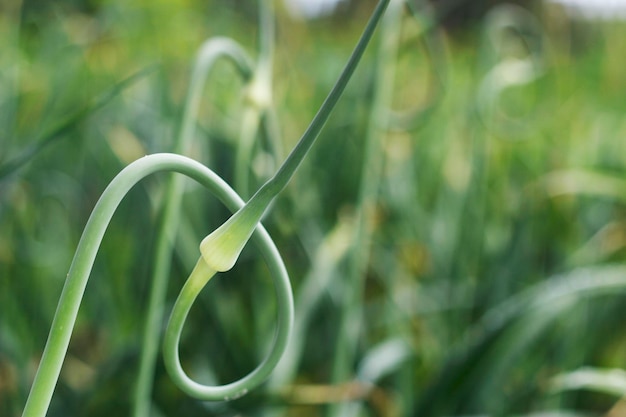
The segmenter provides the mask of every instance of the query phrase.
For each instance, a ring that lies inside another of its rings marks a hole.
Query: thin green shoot
[[[329,94],[298,143],[272,178],[267,181],[238,212],[202,241],[200,247],[203,258],[214,269],[218,271],[226,271],[232,268],[252,232],[274,199],[286,186],[314,143],[342,94],[349,80],[353,74],[390,0],[380,0],[345,67]]]

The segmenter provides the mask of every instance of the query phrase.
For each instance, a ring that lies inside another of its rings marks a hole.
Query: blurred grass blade
[[[621,397],[626,395],[626,371],[619,369],[604,369],[588,367],[584,367],[571,372],[561,374],[556,376],[552,381],[552,389],[556,392],[568,390],[574,390],[585,389],[607,394],[615,395]]]
[[[538,284],[519,294],[511,297],[506,301],[486,313],[483,318],[481,327],[486,331],[491,332],[504,327],[515,318],[534,310],[555,306],[559,301],[576,302],[582,298],[597,295],[606,295],[617,294],[626,290],[626,267],[620,264],[606,265],[596,267],[578,268],[568,273],[556,276]]]
[[[565,170],[563,171],[555,171],[545,176],[543,183],[547,192],[551,197],[555,197],[563,195],[580,194],[611,198],[621,202],[626,202],[626,181],[616,176],[607,174],[601,172],[588,170]]]
[[[0,180],[6,177],[19,169],[40,153],[44,149],[61,139],[89,116],[104,106],[126,89],[142,78],[155,71],[156,66],[152,65],[137,72],[116,84],[68,117],[47,130],[36,143],[28,147],[19,155],[5,162],[0,165]]]
[[[550,278],[507,300],[498,306],[488,311],[478,325],[471,329],[465,342],[451,353],[443,364],[439,374],[421,396],[416,415],[426,415],[434,412],[457,413],[473,412],[476,407],[485,408],[488,398],[493,398],[494,392],[506,373],[518,360],[554,322],[557,318],[562,317],[581,301],[593,296],[618,294],[626,291],[626,266],[619,264],[576,269],[570,272]],[[451,405],[447,398],[456,397],[455,405]]]
[[[388,113],[388,129],[398,131],[407,131],[416,129],[428,121],[433,111],[439,107],[446,93],[448,85],[448,59],[445,53],[445,43],[444,34],[441,23],[454,9],[454,7],[445,7],[438,12],[434,7],[424,2],[418,2],[420,6],[407,2],[406,6],[413,20],[413,32],[410,41],[420,44],[424,55],[429,61],[428,68],[430,80],[422,85],[426,90],[425,96],[411,107],[404,109],[396,109],[392,108],[386,109]],[[395,59],[399,59],[402,54],[399,49]]]
[[[403,340],[399,338],[395,338],[381,343],[371,348],[360,363],[358,371],[358,379],[373,383],[392,373],[398,369],[408,360],[413,356],[413,352],[410,346]]]
[[[296,312],[292,338],[290,346],[271,376],[270,385],[276,387],[293,382],[306,352],[307,335],[316,312],[333,278],[337,276],[339,264],[343,261],[349,248],[354,228],[354,219],[347,215],[340,218],[335,226],[318,245],[313,260],[311,269],[304,278],[297,295],[296,302]]]
[[[541,181],[547,192],[550,197],[556,197],[566,195],[587,195],[614,199],[622,203],[626,202],[626,181],[618,176],[604,173],[599,171],[577,169],[579,170],[568,170],[554,171],[546,175]]]

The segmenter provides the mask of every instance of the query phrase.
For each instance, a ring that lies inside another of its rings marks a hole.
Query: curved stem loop
[[[268,235],[259,234],[259,238],[263,242],[259,247],[268,264],[271,274],[275,280],[278,308],[278,321],[277,332],[272,349],[265,359],[259,366],[246,376],[234,382],[220,386],[208,386],[197,383],[187,376],[180,363],[178,348],[183,326],[193,302],[206,284],[216,273],[201,257],[178,297],[172,312],[167,328],[164,341],[164,359],[167,370],[176,385],[188,394],[196,398],[206,400],[231,400],[243,396],[252,388],[258,385],[266,379],[277,364],[287,345],[293,322],[293,301],[289,278],[279,255]]]
[[[103,193],[87,223],[79,244],[60,298],[43,356],[23,413],[23,417],[43,417],[47,412],[66,354],[80,305],[97,252],[107,227],[116,209],[123,198],[136,183],[150,174],[161,171],[174,171],[185,175],[197,181],[207,188],[231,210],[236,210],[244,203],[235,192],[215,173],[203,165],[189,158],[173,154],[153,154],[135,161],[118,174]],[[285,348],[293,319],[293,299],[290,285],[284,266],[276,248],[267,233],[262,227],[258,227],[252,237],[266,259],[272,272],[280,271],[279,277],[274,276],[279,295],[278,308],[280,316],[275,348],[265,362],[235,387],[239,390],[249,389],[260,382],[275,359]],[[175,381],[184,380],[184,377],[174,375]],[[181,302],[192,304],[193,299],[185,299]],[[233,390],[230,384],[224,391]]]

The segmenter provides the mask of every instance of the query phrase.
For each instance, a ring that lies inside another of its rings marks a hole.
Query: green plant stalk
[[[389,119],[396,68],[397,54],[400,37],[400,21],[404,0],[392,0],[381,26],[381,43],[378,49],[377,68],[370,120],[365,141],[365,151],[361,172],[361,181],[359,190],[352,247],[347,281],[344,287],[342,306],[332,371],[332,383],[339,384],[353,378],[357,347],[362,337],[364,279],[370,255],[373,227],[372,221],[374,217],[382,172],[384,158],[383,145],[385,134],[389,126]],[[347,411],[345,402],[329,407],[329,416],[345,416]]]
[[[198,162],[182,156],[173,154],[154,154],[135,161],[119,173],[104,191],[89,219],[80,240],[62,292],[41,361],[23,412],[23,417],[44,417],[49,406],[63,363],[81,302],[98,249],[111,218],[123,198],[136,183],[150,174],[160,171],[174,171],[185,175],[199,182],[233,211],[244,204],[235,192],[215,173]],[[293,302],[290,292],[289,282],[281,275],[281,295],[289,298],[279,301],[279,312],[286,314],[279,322],[289,324],[293,317]],[[253,238],[264,245],[270,243],[269,248],[261,247],[263,254],[277,256],[278,252],[263,228],[259,227]],[[285,269],[281,261],[275,261],[274,269]],[[279,333],[289,332],[279,328]]]
[[[266,125],[265,132],[270,135],[269,139],[272,144],[277,142],[277,129],[267,125],[266,115],[271,112],[272,104],[272,78],[275,44],[275,19],[270,0],[261,0],[259,4],[260,36],[258,64],[251,82],[247,87],[246,106],[243,113],[235,163],[235,189],[245,198],[249,198],[249,174],[255,140],[259,132],[261,123]]]
[[[260,124],[262,123],[264,110],[259,108],[255,105],[251,105],[244,109],[241,125],[235,163],[235,189],[245,198],[249,197],[250,191],[250,172],[255,140],[259,133]]]
[[[244,109],[241,122],[241,128],[239,136],[235,161],[235,173],[234,177],[235,189],[245,198],[249,197],[249,186],[250,177],[249,173],[255,140],[259,131],[259,124],[261,120],[261,110],[252,104]]]
[[[152,277],[152,283],[143,335],[139,369],[134,394],[132,416],[137,417],[149,417],[155,368],[157,359],[161,325],[164,314],[163,308],[165,300],[175,238],[179,223],[184,184],[182,176],[172,176],[167,185],[164,204],[154,256],[155,262]],[[204,43],[199,49],[194,67],[186,100],[180,134],[174,148],[174,153],[185,155],[189,153],[195,134],[196,119],[206,78],[218,59],[225,58],[231,60],[241,77],[245,80],[250,79],[252,72],[252,62],[240,45],[228,38],[212,38]]]
[[[454,7],[438,5],[436,15],[433,7],[424,2],[412,2],[406,1],[406,5],[409,13],[421,29],[413,35],[414,39],[421,38],[430,62],[433,81],[427,88],[430,99],[425,103],[416,107],[400,111],[388,109],[391,113],[388,127],[392,130],[408,131],[419,127],[429,120],[432,112],[443,99],[446,86],[447,74],[446,68],[447,66],[443,36],[437,25],[454,9]],[[420,3],[419,11],[415,3]]]
[[[267,138],[273,154],[277,159],[276,164],[281,159],[284,153],[282,144],[277,112],[275,107],[272,106],[264,113],[262,123],[265,137]]]
[[[260,26],[259,33],[260,37],[259,46],[259,53],[258,64],[260,68],[262,68],[270,75],[273,71],[273,64],[275,52],[275,43],[276,29],[275,16],[272,5],[272,0],[259,0],[259,18]]]
[[[40,417],[45,415],[53,394],[67,349],[80,304],[99,244],[116,207],[131,187],[143,177],[159,170],[174,170],[199,180],[209,187],[216,184],[225,185],[219,177],[210,175],[211,181],[202,181],[205,177],[197,173],[205,167],[179,156],[162,154],[143,158],[130,165],[118,175],[104,192],[89,220],[82,237],[64,287],[41,363],[23,413],[23,417]],[[365,30],[341,75],[307,130],[292,152],[273,178],[268,181],[256,194],[223,225],[202,241],[201,246],[202,256],[209,270],[220,271],[230,269],[270,203],[286,185],[314,142],[339,98],[362,56],[387,5],[390,0],[380,0]],[[273,349],[271,354],[258,368],[242,380],[245,386],[259,382],[272,367],[266,365],[278,360],[280,349]],[[240,390],[240,386],[226,385],[224,391],[219,391],[220,387],[203,387],[191,380],[180,377],[178,381],[191,387],[192,391],[211,396],[203,388],[217,389],[224,398],[234,389]],[[177,346],[177,343],[166,342],[166,346]],[[282,338],[278,337],[275,346],[280,345]],[[166,363],[173,365],[172,359],[166,359]],[[168,336],[166,340],[171,341],[173,336]],[[182,329],[178,329],[177,340]],[[236,391],[237,396],[244,391]],[[222,188],[215,193],[222,193]],[[280,301],[279,308],[285,301]]]
[[[246,376],[236,381],[220,386],[207,386],[198,383],[189,378],[182,368],[179,358],[178,347],[184,323],[193,302],[206,283],[216,272],[200,257],[193,271],[176,301],[165,333],[163,349],[164,361],[169,374],[175,384],[189,395],[202,400],[219,400],[226,401],[238,398],[242,396],[265,380],[273,370],[287,348],[294,320],[294,307],[292,291],[288,275],[279,253],[268,234],[262,229],[257,229],[253,236],[275,282],[278,315],[277,330],[273,345],[266,357],[255,369]],[[237,205],[230,204],[229,208],[233,211],[245,203],[237,196]]]
[[[252,197],[243,208],[236,212],[233,216],[201,242],[201,253],[207,263],[214,269],[218,271],[225,271],[231,269],[245,244],[245,240],[232,237],[237,236],[250,235],[275,197],[283,190],[312,146],[330,115],[358,64],[390,0],[380,0],[343,71],[324,102],[299,141],[274,176],[263,185]]]
[[[274,161],[279,160],[282,154],[278,124],[276,114],[270,101],[265,104],[256,102],[249,105],[245,108],[243,112],[235,163],[235,173],[234,177],[235,189],[245,198],[250,196],[250,176],[254,147],[261,128],[262,128],[269,145]]]
[[[81,238],[73,261],[64,286],[39,368],[37,373],[23,413],[23,417],[40,417],[45,415],[51,399],[62,365],[65,356],[80,304],[98,248],[110,220],[115,210],[125,195],[133,185],[146,176],[159,170],[174,169],[185,171],[188,167],[173,166],[165,161],[161,161],[146,157],[139,160],[124,169],[111,183],[104,192],[91,215]]]

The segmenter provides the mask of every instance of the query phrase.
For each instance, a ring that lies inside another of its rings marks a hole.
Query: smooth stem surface
[[[181,203],[184,190],[183,176],[172,176],[167,185],[154,256],[155,262],[152,277],[152,283],[143,335],[139,369],[135,389],[132,414],[135,417],[149,417],[155,368],[157,359],[160,334],[164,314],[163,309],[170,270],[174,243],[179,225]],[[174,153],[185,155],[189,153],[195,134],[196,120],[206,80],[211,70],[220,59],[227,59],[231,61],[242,78],[246,80],[252,76],[252,62],[240,45],[228,38],[211,38],[199,48],[194,66],[184,109],[181,131],[174,146]]]
[[[252,60],[242,47],[236,42],[230,38],[218,37],[207,40],[199,49],[193,71],[187,95],[183,117],[181,132],[179,139],[174,149],[175,153],[187,152],[195,135],[196,120],[201,99],[207,77],[209,73],[217,61],[222,58],[230,60],[244,81],[248,81],[252,78],[254,69],[254,64]]]
[[[165,364],[169,374],[178,387],[194,398],[205,400],[221,400],[226,401],[238,398],[242,396],[265,380],[276,366],[287,347],[292,329],[294,317],[294,309],[292,291],[288,275],[278,251],[266,232],[257,229],[254,236],[258,247],[266,261],[276,288],[278,317],[277,330],[273,345],[265,360],[246,376],[234,382],[219,386],[208,386],[197,383],[187,376],[180,363],[178,347],[184,323],[194,301],[206,283],[216,272],[200,257],[193,271],[175,303],[165,334],[163,350]],[[240,199],[239,204],[244,204]]]
[[[260,37],[259,46],[259,67],[266,69],[269,74],[271,74],[273,70],[273,65],[275,45],[275,37],[276,29],[275,16],[272,5],[272,0],[259,0],[259,20],[260,24],[259,33]]]
[[[267,127],[267,114],[274,115],[273,104],[272,79],[275,39],[275,18],[271,4],[271,0],[261,0],[259,4],[260,36],[258,62],[254,75],[247,92],[247,104],[243,111],[235,164],[235,188],[244,198],[248,198],[250,193],[250,170],[255,140],[258,136],[261,123],[266,124],[265,132],[272,146],[278,141],[276,126]]]
[[[135,184],[150,174],[160,171],[175,171],[194,179],[200,183],[232,210],[236,210],[243,203],[237,194],[215,173],[198,162],[179,155],[169,154],[155,154],[137,160],[120,172],[104,191],[89,219],[82,235],[63,289],[40,364],[23,413],[23,417],[44,417],[49,406],[63,363],[81,302],[98,249],[110,220],[122,199]],[[282,294],[287,299],[279,301],[279,311],[287,316],[281,318],[281,323],[290,324],[293,319],[293,301],[290,294],[291,289],[288,281],[281,284]],[[266,257],[268,253],[278,256],[269,236],[262,227],[258,227],[253,237],[258,243],[270,243],[270,247],[262,250]],[[276,268],[287,274],[281,261]]]
[[[262,226],[253,231],[252,239],[266,262],[275,285],[277,300],[277,329],[273,346],[263,362],[248,375],[234,382],[220,386],[208,386],[200,384],[189,378],[182,368],[178,354],[178,345],[186,317],[196,297],[204,285],[216,272],[201,257],[176,302],[166,330],[163,351],[165,363],[170,376],[179,388],[195,398],[206,400],[228,400],[240,397],[265,380],[274,368],[286,349],[293,326],[294,316],[293,296],[289,277],[281,257],[271,238]],[[207,187],[233,212],[242,207],[245,203],[229,186],[220,179],[218,188],[214,188],[214,183],[202,183]],[[250,236],[245,236],[246,241]],[[213,172],[205,168],[209,172]]]
[[[235,188],[239,194],[245,198],[249,197],[250,179],[250,171],[255,141],[259,132],[259,126],[261,122],[263,110],[255,105],[250,105],[245,108],[243,112],[235,163]]]
[[[252,197],[241,210],[236,213],[225,223],[210,235],[205,238],[201,244],[201,250],[204,258],[211,267],[219,271],[225,271],[231,269],[244,246],[232,243],[230,236],[246,233],[251,234],[254,229],[275,197],[283,190],[314,143],[353,74],[390,0],[380,0],[346,65],[334,86],[307,129],[297,144],[274,176],[263,185]]]
[[[276,159],[275,163],[282,159],[283,151],[280,129],[277,112],[275,106],[270,106],[264,114],[262,122],[265,136],[268,140],[268,144],[272,153]]]
[[[390,0],[380,0],[343,71],[309,126],[297,144],[278,171],[257,193],[259,199],[263,199],[262,195],[266,193],[276,195],[285,187],[312,146],[329,117],[361,59],[388,4]],[[254,202],[255,195],[250,202]]]

